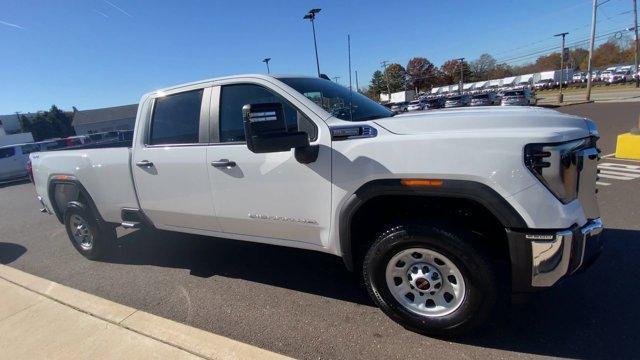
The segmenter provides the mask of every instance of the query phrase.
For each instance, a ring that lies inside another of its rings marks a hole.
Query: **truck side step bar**
[[[125,221],[121,223],[121,226],[126,229],[137,229],[142,227],[142,224],[138,222],[129,221]]]

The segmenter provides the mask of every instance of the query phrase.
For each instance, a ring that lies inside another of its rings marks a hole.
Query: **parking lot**
[[[108,299],[244,342],[297,358],[365,359],[374,358],[492,358],[545,356],[579,358],[635,358],[640,344],[640,311],[635,303],[640,294],[636,279],[640,277],[640,268],[636,265],[640,252],[640,162],[617,160],[609,155],[615,151],[615,136],[631,129],[638,120],[640,102],[570,105],[557,110],[592,118],[598,123],[602,137],[599,143],[605,157],[600,163],[599,204],[607,229],[604,234],[607,244],[601,259],[586,272],[531,299],[529,303],[504,308],[484,330],[462,339],[444,340],[417,335],[395,324],[373,305],[355,277],[345,270],[340,259],[328,255],[286,248],[166,232],[136,231],[121,234],[119,247],[107,261],[89,262],[73,249],[63,228],[54,217],[40,214],[32,184],[23,182],[7,184],[0,188],[0,262],[25,271]]]

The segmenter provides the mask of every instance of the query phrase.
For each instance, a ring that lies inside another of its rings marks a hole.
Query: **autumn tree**
[[[454,84],[460,82],[460,67],[462,64],[463,72],[464,80],[468,82],[471,78],[471,72],[469,68],[469,64],[464,61],[461,63],[458,59],[453,59],[445,62],[440,68],[441,74],[443,81],[447,84]]]
[[[479,56],[481,57],[469,63],[469,67],[473,77],[474,81],[488,80],[491,73],[497,66],[497,62],[495,58],[489,54],[486,53]]]
[[[433,86],[436,81],[436,68],[430,61],[423,57],[414,57],[408,61],[406,72],[407,72],[407,81],[409,86],[418,92],[422,89],[427,89]]]

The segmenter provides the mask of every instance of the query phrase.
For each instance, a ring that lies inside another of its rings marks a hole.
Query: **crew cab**
[[[154,91],[141,97],[131,147],[64,150],[31,154],[35,187],[43,211],[55,215],[65,227],[72,244],[85,258],[98,259],[112,251],[116,227],[160,229],[219,237],[319,251],[341,257],[346,267],[359,273],[372,299],[388,316],[409,329],[425,334],[456,335],[473,329],[487,320],[501,295],[528,293],[550,287],[588,265],[600,254],[602,225],[596,200],[597,129],[593,121],[543,108],[482,108],[448,109],[394,117],[391,111],[356,92],[327,80],[309,77],[242,75],[207,80]]]

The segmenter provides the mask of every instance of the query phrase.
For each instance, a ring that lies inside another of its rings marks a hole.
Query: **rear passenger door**
[[[209,137],[208,125],[209,107],[211,87],[196,86],[168,92],[159,92],[143,104],[142,118],[137,119],[145,124],[136,131],[142,131],[142,136],[137,135],[132,164],[135,185],[141,207],[157,228],[187,232],[201,230],[218,231],[219,228],[212,202],[206,158],[206,147]]]

